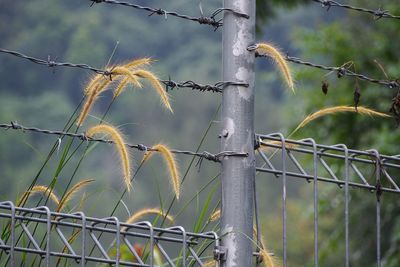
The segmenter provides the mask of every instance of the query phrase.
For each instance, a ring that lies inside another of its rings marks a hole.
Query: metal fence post
[[[224,8],[230,8],[249,15],[249,19],[236,16],[230,12],[225,12],[223,23],[223,81],[242,81],[249,84],[249,87],[239,86],[227,86],[223,91],[221,146],[222,151],[233,151],[246,152],[250,155],[244,158],[238,157],[223,157],[222,162],[222,211],[221,222],[222,244],[227,250],[226,259],[221,266],[237,266],[241,267],[252,266],[252,242],[253,208],[253,191],[255,175],[254,140],[254,81],[255,77],[254,66],[254,54],[247,51],[247,47],[255,43],[255,0],[224,0]]]

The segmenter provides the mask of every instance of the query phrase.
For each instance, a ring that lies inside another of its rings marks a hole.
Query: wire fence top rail
[[[55,131],[46,129],[42,129],[34,127],[27,127],[19,124],[15,122],[5,123],[0,124],[0,128],[17,130],[26,131],[50,135],[62,136],[66,136],[70,137],[77,138],[83,141],[94,142],[99,142],[103,143],[114,144],[112,140],[97,138],[93,138],[89,137],[84,133],[77,133],[61,131]],[[206,151],[202,152],[196,152],[185,150],[171,149],[171,153],[180,154],[194,156],[198,157],[202,159],[206,159],[215,162],[220,162],[221,158],[229,156],[238,157],[246,157],[249,155],[246,153],[231,151],[223,151],[216,154],[211,153]],[[153,149],[152,147],[141,144],[128,144],[127,142],[126,147],[137,149],[141,151],[158,151],[157,149]]]
[[[322,4],[322,7],[326,7],[328,11],[331,7],[336,7],[348,9],[355,11],[366,13],[373,15],[375,19],[386,18],[396,19],[400,19],[400,15],[396,15],[390,14],[388,10],[384,10],[380,8],[375,10],[366,8],[353,6],[348,4],[343,4],[336,1],[330,0],[311,0],[314,2]]]
[[[320,64],[313,63],[308,61],[305,61],[301,59],[287,55],[285,59],[290,62],[301,65],[307,66],[324,70],[329,71],[333,71],[337,73],[337,77],[340,78],[344,76],[354,77],[358,79],[363,80],[368,82],[385,86],[391,89],[396,88],[400,88],[400,84],[398,80],[382,80],[369,77],[369,76],[351,71],[350,69],[343,66],[327,66]],[[256,57],[270,57],[267,55],[262,54],[256,53]],[[248,50],[254,50],[252,46]]]
[[[22,53],[15,51],[0,48],[0,53],[8,54],[20,58],[25,59],[35,64],[47,66],[51,68],[59,67],[63,67],[78,68],[91,71],[106,76],[110,76],[114,73],[111,67],[109,70],[96,68],[91,66],[87,64],[81,63],[57,62],[52,60],[50,56],[46,59],[41,59],[26,55]],[[222,81],[218,82],[213,85],[203,84],[197,83],[190,80],[186,81],[178,82],[177,82],[170,79],[166,80],[158,80],[165,85],[166,91],[175,89],[180,88],[188,88],[194,90],[198,90],[202,92],[216,92],[221,93],[226,86],[239,86],[248,87],[248,84],[240,81]]]
[[[247,19],[250,17],[246,14],[242,13],[229,8],[219,8],[214,11],[210,17],[203,16],[197,17],[190,16],[182,14],[175,12],[167,11],[163,9],[143,6],[124,1],[108,0],[89,0],[92,4],[99,3],[104,3],[111,4],[120,5],[133,8],[140,10],[146,11],[150,13],[149,16],[155,15],[153,14],[164,16],[166,20],[168,16],[172,16],[191,21],[198,22],[199,24],[210,25],[216,30],[220,27],[223,26],[222,19],[218,20],[217,21],[216,16],[224,11],[227,11],[232,13],[239,17]]]
[[[320,167],[317,173],[317,179],[322,182],[333,183],[341,187],[345,184],[346,180],[351,178],[349,184],[352,187],[364,188],[380,194],[381,192],[400,193],[400,181],[398,178],[400,171],[400,155],[389,156],[381,154],[374,149],[362,151],[363,150],[348,149],[344,144],[330,145],[317,144],[311,138],[300,140],[292,140],[284,138],[280,133],[267,135],[257,134],[258,145],[257,149],[262,160],[262,165],[258,164],[257,170],[263,172],[271,173],[278,177],[282,176],[284,172],[288,176],[310,180],[314,179],[314,172],[307,170],[307,164],[302,160],[315,154],[315,169],[318,164]],[[287,149],[283,149],[287,155],[281,166],[272,163],[272,158],[278,150],[282,153],[283,146]],[[377,164],[382,177],[382,183],[371,180],[371,167],[376,169]],[[337,168],[338,164],[345,165],[346,161],[353,172],[351,177],[347,174],[343,175]],[[268,156],[269,152],[274,152],[272,155]],[[292,166],[289,171],[288,165]]]
[[[157,248],[164,262],[173,263],[179,256],[179,252],[171,251],[170,247],[179,248],[183,254],[182,261],[184,267],[197,262],[202,267],[204,259],[202,255],[205,251],[202,247],[206,241],[212,252],[215,247],[219,247],[219,237],[216,232],[210,231],[202,233],[187,232],[182,226],[174,226],[166,228],[154,227],[150,222],[145,221],[128,224],[120,221],[117,217],[97,218],[86,216],[82,211],[70,214],[50,211],[49,207],[24,208],[15,206],[11,201],[0,202],[0,222],[9,225],[5,230],[5,234],[0,237],[0,252],[8,255],[11,266],[16,266],[17,261],[21,260],[21,252],[30,255],[40,255],[46,266],[55,266],[56,259],[72,259],[84,267],[88,261],[92,262],[107,263],[126,266],[153,266],[155,262],[154,257],[154,249]],[[137,245],[144,245],[149,244],[149,258],[142,258],[135,249]],[[136,260],[134,261],[127,261],[120,258],[123,244]],[[19,235],[26,236],[30,242],[18,242],[16,236]],[[88,254],[89,246],[95,246],[98,252],[93,255]],[[106,232],[110,237],[101,241],[98,235]],[[37,224],[39,231],[32,232],[30,224]],[[110,254],[111,249],[116,251],[115,255]],[[45,243],[37,242],[44,237]]]

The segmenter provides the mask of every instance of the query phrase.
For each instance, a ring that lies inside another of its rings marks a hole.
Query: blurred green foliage
[[[399,43],[393,40],[400,30],[400,24],[393,20],[374,20],[371,16],[352,11],[345,11],[342,17],[334,22],[319,24],[316,30],[306,29],[296,29],[294,36],[295,46],[299,48],[302,58],[307,60],[332,66],[339,66],[350,61],[354,63],[352,70],[380,79],[397,79],[400,75],[398,60],[400,54]],[[298,93],[290,102],[298,112],[296,116],[299,121],[306,115],[325,107],[340,105],[354,105],[353,94],[357,83],[361,91],[360,105],[382,112],[389,112],[393,97],[397,94],[395,90],[347,77],[337,78],[336,73],[329,73],[297,66],[299,80]],[[399,153],[396,145],[400,140],[400,135],[394,119],[373,119],[353,114],[338,114],[320,119],[302,130],[296,138],[312,136],[317,142],[330,144],[343,143],[349,147],[364,150],[374,148],[386,155],[395,155]],[[364,191],[351,190],[350,215],[350,246],[352,266],[373,266],[376,258],[375,229],[375,196]],[[343,265],[344,241],[344,231],[341,224],[343,217],[342,210],[335,208],[335,204],[343,207],[343,197],[339,195],[336,187],[324,192],[325,197],[320,199],[320,214],[329,214],[329,220],[322,221],[321,253],[320,258],[326,267]],[[382,200],[382,252],[385,266],[398,266],[400,259],[399,246],[400,200],[398,196],[391,194],[384,194]],[[392,1],[380,1],[380,5],[394,14],[400,14],[400,4]],[[351,5],[375,8],[371,1],[361,0],[353,0]],[[329,90],[326,96],[321,91],[321,81],[329,82]],[[370,169],[371,177],[374,177],[374,170]],[[378,63],[384,68],[383,72]]]

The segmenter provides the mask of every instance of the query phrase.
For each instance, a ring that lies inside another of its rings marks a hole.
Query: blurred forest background
[[[221,28],[214,32],[212,28],[172,17],[152,16],[136,10],[113,5],[97,4],[90,7],[90,1],[68,1],[46,0],[16,1],[0,0],[0,47],[17,51],[40,58],[48,58],[61,62],[85,63],[103,69],[109,60],[113,65],[140,57],[151,57],[157,60],[150,68],[161,78],[179,81],[191,80],[210,85],[221,79]],[[309,1],[258,1],[258,39],[273,43],[289,54],[326,65],[339,66],[348,61],[354,61],[357,72],[366,73],[373,77],[385,79],[385,75],[373,60],[378,60],[390,79],[400,78],[400,43],[397,39],[400,31],[400,23],[396,20],[374,20],[371,16],[334,8],[327,12],[318,5]],[[61,195],[72,178],[72,184],[90,177],[97,181],[85,189],[86,198],[82,208],[89,216],[108,217],[124,188],[118,157],[111,145],[99,144],[89,151],[81,163],[84,147],[65,138],[42,171],[41,167],[57,138],[35,134],[0,130],[0,200],[17,200],[37,175],[37,184],[48,185],[55,179],[55,192]],[[195,151],[209,125],[212,125],[200,149],[215,153],[219,152],[219,115],[214,116],[222,98],[218,93],[205,93],[183,89],[170,91],[174,114],[170,114],[160,107],[159,99],[153,90],[127,90],[112,106],[104,121],[118,126],[130,143],[150,145],[162,142],[173,148]],[[93,74],[82,70],[65,68],[49,69],[2,53],[0,57],[0,123],[15,121],[24,125],[50,129],[63,129],[71,115],[82,99],[84,86]],[[345,78],[337,79],[336,75],[291,64],[296,76],[296,95],[291,94],[284,86],[279,74],[269,60],[258,59],[257,72],[255,125],[258,133],[282,132],[286,134],[308,114],[324,107],[339,105],[353,105],[354,79]],[[327,144],[344,143],[350,147],[363,150],[375,148],[384,154],[392,155],[399,154],[398,145],[400,138],[394,119],[374,119],[351,113],[324,118],[314,122],[296,134],[295,138],[314,137],[317,142]],[[289,266],[313,266],[312,186],[305,182],[292,181],[288,190],[289,234],[288,248]],[[320,186],[320,266],[342,266],[344,261],[343,192],[336,186]],[[351,223],[350,228],[351,266],[373,266],[375,257],[375,196],[365,191],[351,190]],[[218,187],[218,178],[209,183],[219,173],[219,164],[204,161],[200,167],[192,165],[182,186],[182,198],[172,206],[171,214],[177,216],[177,223],[192,231],[210,191]],[[168,176],[158,156],[141,167],[135,179],[132,192],[123,198],[130,214],[145,207],[168,207],[173,198]],[[260,174],[256,177],[260,207],[262,231],[269,249],[279,258],[282,254],[281,227],[281,183],[270,175]],[[400,266],[400,197],[388,194],[383,196],[382,239],[384,266]],[[395,90],[360,82],[361,104],[382,112],[389,112]],[[198,1],[177,0],[169,1],[133,1],[199,17]],[[400,2],[384,0],[376,1],[352,0],[351,4],[373,8],[384,7],[394,14],[400,14]],[[99,122],[112,97],[106,94],[96,105],[89,119],[80,131]],[[222,5],[220,1],[202,0],[204,14],[209,14]],[[68,145],[78,150],[60,171],[58,167]],[[190,157],[178,156],[181,173],[185,173],[191,161]],[[218,204],[219,192],[211,195],[209,215]],[[132,151],[135,171],[143,156],[143,152]],[[129,217],[126,210],[121,204],[116,215],[122,219]],[[321,91],[321,82],[325,80],[329,82],[329,92],[325,96]],[[27,205],[34,206],[42,199],[38,196],[31,199]],[[118,41],[118,47],[110,61],[110,56]],[[81,195],[73,203],[78,203]]]

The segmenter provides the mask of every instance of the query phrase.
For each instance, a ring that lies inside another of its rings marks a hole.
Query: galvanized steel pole
[[[222,161],[222,213],[221,220],[222,246],[226,248],[226,258],[221,265],[228,267],[246,267],[252,265],[252,252],[253,242],[248,238],[252,238],[254,182],[255,175],[254,140],[254,81],[255,77],[254,68],[254,53],[247,51],[247,47],[255,43],[255,10],[256,0],[224,0],[224,6],[249,15],[249,19],[237,16],[230,12],[225,12],[223,24],[223,80],[230,81],[242,81],[249,84],[249,87],[239,86],[227,86],[223,92],[221,147],[222,151],[234,151],[247,152],[249,156],[244,158],[234,157],[225,157]]]

